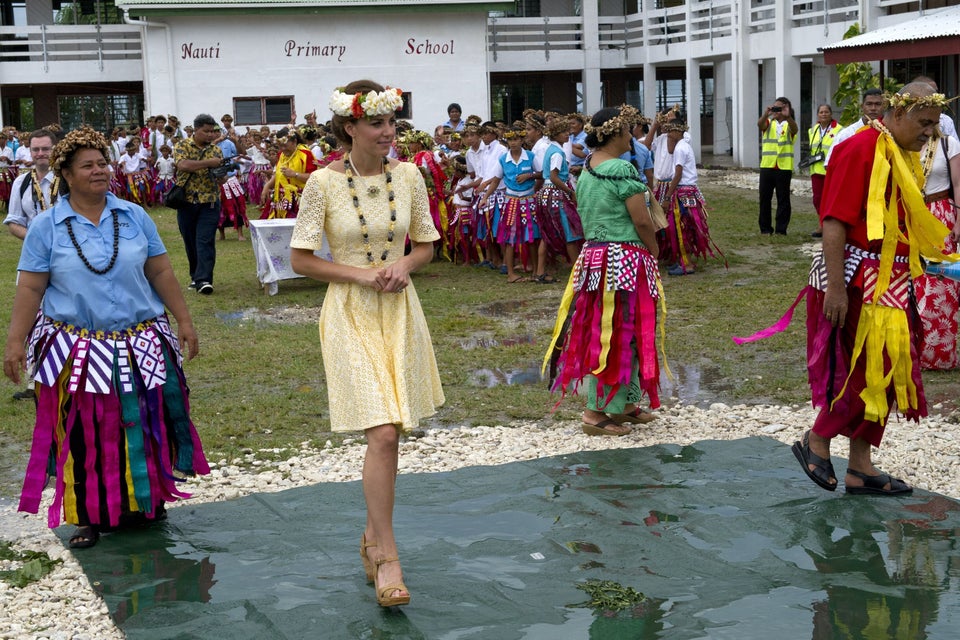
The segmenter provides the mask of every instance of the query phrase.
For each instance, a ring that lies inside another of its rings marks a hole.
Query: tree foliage
[[[845,125],[853,122],[861,116],[860,106],[863,92],[872,88],[880,88],[880,75],[874,73],[871,64],[866,62],[853,62],[835,65],[838,73],[839,81],[838,89],[833,96],[833,101],[841,111],[837,120]],[[895,92],[901,87],[895,80],[885,76],[883,90],[889,92]],[[859,23],[854,23],[844,34],[844,40],[860,35],[861,31]]]

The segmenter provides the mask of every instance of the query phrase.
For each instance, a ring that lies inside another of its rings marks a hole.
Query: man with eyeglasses
[[[2,223],[7,226],[10,233],[22,241],[30,224],[39,214],[53,205],[59,194],[59,181],[50,169],[50,159],[56,140],[56,135],[44,128],[31,133],[28,145],[33,165],[32,169],[19,175],[12,183],[8,214]],[[13,394],[15,400],[34,398],[34,392],[31,387]]]
[[[54,134],[47,130],[43,129],[32,132],[28,144],[33,166],[31,170],[18,176],[11,186],[11,195],[7,215],[3,222],[7,227],[10,233],[21,240],[25,237],[29,224],[38,214],[52,206],[58,195],[58,189],[54,188],[56,180],[54,173],[50,169],[50,158],[56,140]]]

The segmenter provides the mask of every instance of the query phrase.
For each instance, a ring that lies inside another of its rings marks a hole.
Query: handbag
[[[175,185],[164,195],[164,206],[173,209],[178,209],[187,204],[185,186]]]
[[[651,191],[647,189],[647,206],[656,231],[659,231],[667,227],[667,220],[666,215],[659,201],[653,196]]]
[[[175,184],[164,196],[163,202],[166,207],[173,209],[178,209],[188,204],[186,187],[195,174],[192,171],[190,175],[186,180],[182,186]],[[205,155],[210,146],[207,146],[201,152],[199,160],[205,159]]]

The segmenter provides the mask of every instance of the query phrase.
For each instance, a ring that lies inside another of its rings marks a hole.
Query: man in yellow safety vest
[[[768,107],[758,121],[762,144],[759,183],[759,224],[761,235],[770,235],[774,233],[786,235],[791,215],[790,188],[794,162],[794,147],[798,128],[789,99],[780,96]],[[777,199],[777,208],[774,228],[771,219],[772,199],[775,191]]]

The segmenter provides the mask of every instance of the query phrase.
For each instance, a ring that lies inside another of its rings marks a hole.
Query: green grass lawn
[[[725,258],[700,265],[695,276],[664,277],[667,308],[665,348],[669,364],[678,381],[665,383],[665,391],[700,384],[699,402],[795,404],[807,402],[803,304],[787,332],[761,342],[738,347],[729,339],[733,335],[746,335],[777,321],[805,284],[810,258],[802,250],[816,224],[810,200],[795,196],[790,236],[760,237],[757,228],[757,192],[700,181],[710,208],[711,231]],[[184,291],[201,340],[201,355],[184,366],[192,393],[192,415],[212,459],[232,458],[242,449],[297,447],[302,442],[340,441],[329,432],[325,379],[316,324],[326,285],[304,279],[282,281],[278,296],[266,296],[258,285],[251,245],[229,237],[218,243],[215,295],[207,297]],[[552,329],[562,285],[507,284],[504,277],[489,270],[435,262],[414,277],[430,328],[448,403],[430,423],[436,425],[487,424],[575,418],[581,409],[576,397],[559,403],[536,377]],[[31,403],[9,400],[16,388],[8,381],[0,401],[0,445],[26,453],[35,412]],[[5,330],[9,322],[20,242],[3,232],[0,245],[0,324]],[[188,282],[186,262],[173,211],[159,207],[152,212],[184,287]],[[953,397],[956,373],[928,375],[928,397],[935,402]],[[676,402],[664,393],[664,405]]]

